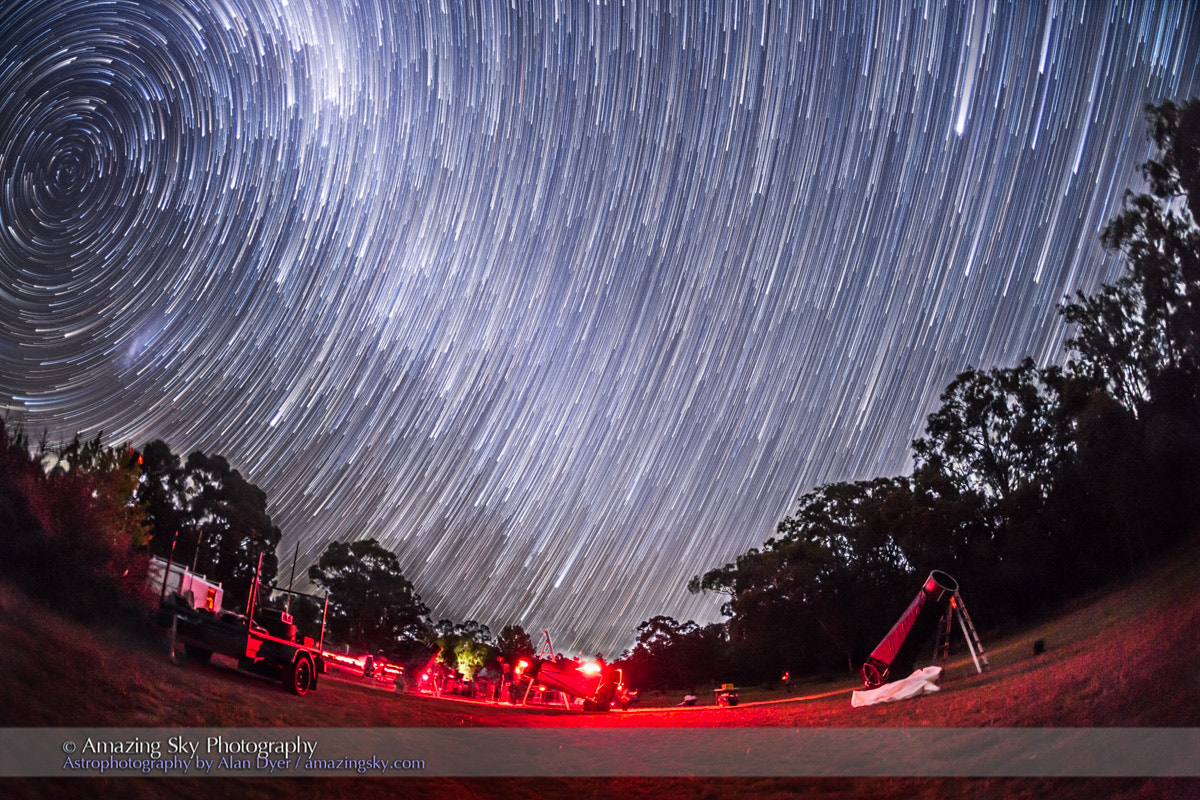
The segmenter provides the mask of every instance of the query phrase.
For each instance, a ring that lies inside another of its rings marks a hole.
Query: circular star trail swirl
[[[1122,266],[1097,240],[1150,151],[1143,104],[1200,93],[1200,21],[1193,3],[923,3],[874,9],[865,4],[426,3],[383,0],[0,0],[0,402],[9,416],[60,438],[104,431],[107,440],[221,454],[265,492],[288,551],[311,563],[330,541],[373,536],[393,550],[436,616],[550,630],[564,649],[613,654],[632,642],[637,623],[659,613],[711,622],[718,602],[686,594],[687,579],[764,542],[801,493],[825,482],[907,473],[910,445],[950,378],[965,368],[1062,361],[1064,330],[1053,309],[1064,295],[1115,278]]]

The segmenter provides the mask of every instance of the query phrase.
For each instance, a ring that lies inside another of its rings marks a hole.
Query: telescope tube
[[[958,585],[954,578],[942,571],[934,570],[929,575],[917,595],[888,633],[872,652],[862,667],[862,673],[866,688],[871,689],[888,682],[889,676],[894,672],[905,678],[914,668],[916,650],[927,641],[936,628],[954,594],[958,591]]]

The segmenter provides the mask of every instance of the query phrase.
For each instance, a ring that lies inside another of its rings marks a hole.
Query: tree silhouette
[[[266,492],[248,481],[221,456],[209,456],[199,451],[193,452],[182,465],[163,442],[155,441],[145,446],[145,470],[138,488],[138,501],[146,508],[153,536],[151,549],[154,554],[195,569],[212,580],[221,582],[229,605],[236,606],[246,602],[262,554],[262,583],[269,584],[274,580],[278,566],[276,549],[283,535],[268,515]]]
[[[933,469],[945,474],[962,493],[976,493],[990,506],[1010,499],[1023,488],[1036,487],[1042,493],[1049,490],[1053,476],[1070,452],[1069,430],[1058,409],[1058,394],[1063,381],[1057,368],[1038,369],[1028,357],[1018,367],[980,372],[970,368],[957,376],[941,396],[942,406],[927,418],[925,435],[912,443],[918,470]]]
[[[507,660],[509,664],[515,664],[520,657],[532,657],[536,652],[531,639],[527,633],[521,626],[509,624],[502,628],[495,643],[500,655]]]
[[[0,422],[0,569],[17,579],[30,591],[64,609],[87,617],[100,612],[120,596],[117,592],[137,596],[145,589],[147,556],[145,548],[148,532],[144,511],[133,499],[141,468],[139,453],[127,446],[105,447],[99,434],[86,442],[79,437],[54,448],[44,441],[32,448],[21,429],[10,429],[4,420]]]
[[[1013,368],[963,371],[946,389],[913,448],[913,477],[830,484],[804,494],[765,545],[690,580],[688,590],[722,592],[731,643],[762,679],[783,664],[796,673],[830,667],[829,652],[855,658],[866,641],[883,633],[929,568],[947,569],[987,602],[974,607],[977,622],[1017,619],[1044,610],[1047,604],[1121,576],[1200,526],[1200,228],[1200,100],[1147,106],[1150,135],[1160,152],[1142,168],[1149,190],[1127,195],[1123,211],[1106,226],[1102,240],[1127,258],[1129,273],[1091,296],[1078,293],[1058,310],[1074,326],[1067,369],[1038,368],[1029,357]],[[643,661],[667,663],[671,650],[658,644],[672,621],[655,618],[638,629],[646,640],[631,653]],[[654,675],[654,662],[641,666]]]
[[[1059,307],[1065,319],[1079,326],[1077,334],[1068,343],[1076,353],[1070,364],[1076,373],[1098,381],[1131,411],[1141,416],[1147,403],[1196,412],[1200,382],[1200,228],[1196,227],[1200,205],[1200,100],[1193,98],[1178,106],[1170,101],[1147,106],[1151,137],[1160,153],[1142,166],[1149,190],[1140,194],[1127,193],[1121,213],[1106,226],[1102,237],[1107,246],[1121,251],[1127,259],[1128,275],[1091,298],[1078,292],[1074,300]]]
[[[350,543],[336,542],[329,544],[317,563],[308,570],[309,579],[330,593],[326,632],[329,638],[371,653],[397,654],[404,657],[429,637],[428,609],[422,602],[411,583],[403,575],[396,555],[371,538]]]

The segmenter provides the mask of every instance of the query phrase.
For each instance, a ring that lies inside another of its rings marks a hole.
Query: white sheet
[[[900,701],[923,694],[939,691],[939,687],[934,683],[940,676],[942,668],[937,665],[915,670],[909,677],[880,686],[874,689],[853,692],[851,703],[853,708],[876,704]]]

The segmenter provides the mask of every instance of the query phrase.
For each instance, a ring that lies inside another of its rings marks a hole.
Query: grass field
[[[1198,727],[1200,717],[1200,546],[1192,543],[1130,583],[1079,602],[1044,622],[994,639],[983,633],[992,669],[978,676],[965,654],[947,665],[938,693],[897,704],[856,709],[849,702],[856,679],[816,682],[784,691],[746,690],[737,708],[715,708],[708,694],[696,708],[675,708],[676,696],[656,698],[663,706],[591,715],[552,708],[524,709],[398,693],[328,678],[309,696],[297,699],[275,684],[234,671],[230,661],[205,665],[169,659],[167,640],[134,622],[100,627],[86,626],[48,611],[8,584],[0,584],[0,726],[207,727],[736,727]],[[1200,781],[1185,779],[810,779],[754,778],[723,779],[541,778],[491,780],[406,778],[388,779],[143,779],[5,780],[5,796],[54,797],[277,797],[281,796],[424,797],[853,797],[1200,797]],[[1034,655],[1033,641],[1043,640],[1046,652]]]

